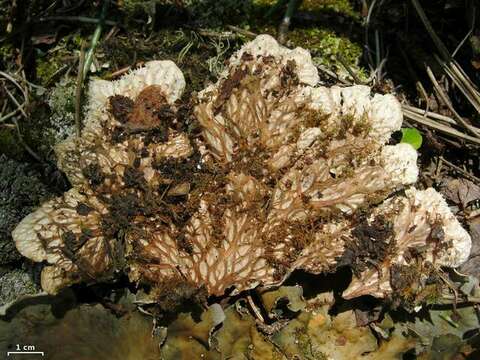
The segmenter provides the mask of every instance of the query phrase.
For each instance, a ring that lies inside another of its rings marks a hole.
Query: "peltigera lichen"
[[[410,189],[385,201],[392,193],[417,181],[416,150],[407,144],[385,145],[392,133],[400,128],[402,121],[401,107],[393,95],[371,95],[367,86],[337,87],[318,87],[318,74],[307,50],[283,48],[270,36],[259,36],[234,54],[220,80],[200,93],[192,111],[186,103],[179,100],[185,84],[181,71],[171,62],[151,62],[116,82],[94,81],[90,89],[90,108],[81,138],[72,137],[56,148],[59,164],[73,185],[73,189],[26,217],[13,233],[18,249],[31,260],[48,262],[43,272],[42,285],[49,293],[74,282],[107,280],[122,270],[127,273],[132,281],[150,284],[156,291],[165,291],[164,283],[181,282],[215,295],[232,294],[261,285],[279,285],[295,268],[315,273],[331,271],[340,265],[356,265],[358,277],[344,295],[348,297],[366,294],[382,297],[391,292],[390,267],[396,264],[408,264],[406,253],[412,247],[423,247],[422,254],[410,255],[430,262],[435,266],[457,266],[469,255],[470,239],[435,191]],[[186,125],[193,117],[197,132]],[[375,231],[384,225],[388,231]]]

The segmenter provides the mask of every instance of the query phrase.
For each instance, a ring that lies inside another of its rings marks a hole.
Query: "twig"
[[[265,323],[265,321],[258,308],[254,302],[250,294],[246,296],[248,303],[257,319],[263,323]]]
[[[438,57],[436,55],[436,59],[442,67],[444,71],[451,79],[460,90],[475,109],[480,113],[480,93],[467,75],[463,71],[457,63],[453,61],[447,64]]]
[[[340,78],[336,73],[322,66],[317,66],[317,69],[333,79],[340,82],[345,85],[350,86],[354,84],[350,81],[349,80]]]
[[[438,159],[435,171],[435,175],[434,176],[437,180],[440,175],[442,169],[443,163],[443,159],[441,156],[436,159]]]
[[[473,32],[473,28],[471,28],[466,35],[459,44],[452,54],[452,57],[455,57],[457,53],[464,44],[468,39],[472,33]]]
[[[8,89],[9,88],[5,87],[4,88],[8,96],[17,107],[17,108],[22,114],[26,119],[28,117],[25,111],[24,110],[24,106],[25,104],[20,105],[19,103]]]
[[[341,54],[339,54],[338,53],[337,58],[339,61],[350,75],[353,79],[355,84],[360,84],[364,85],[365,83],[358,77],[345,60]]]
[[[0,71],[0,76],[2,76],[11,81],[22,93],[25,99],[25,101],[27,100],[27,96],[24,88],[10,75],[2,71]]]
[[[82,127],[81,120],[81,106],[82,94],[84,77],[84,73],[85,67],[84,69],[85,57],[85,42],[82,41],[79,59],[79,62],[77,78],[76,94],[75,101],[75,121],[77,138],[81,136],[81,131]]]
[[[370,21],[372,17],[373,11],[375,7],[377,0],[373,0],[368,9],[367,18],[366,16],[365,24],[364,29],[365,27],[365,42],[366,52],[365,52],[367,59],[367,61],[372,71],[374,70],[374,63],[369,45],[369,31]]]
[[[375,41],[375,45],[376,51],[375,55],[376,59],[376,69],[380,68],[381,60],[381,51],[380,38],[379,31],[376,29],[374,33]]]
[[[45,86],[51,85],[50,84],[56,77],[67,69],[68,69],[69,66],[65,64],[62,66],[51,75],[49,77],[45,82]]]
[[[16,109],[5,115],[0,118],[0,123],[1,123],[7,120],[18,113],[20,111],[24,108],[24,104],[22,104],[21,107],[17,107]]]
[[[480,303],[480,297],[470,296],[467,295],[465,301],[456,303],[459,305],[461,305],[465,303]],[[443,294],[442,299],[449,301],[453,301],[452,302],[456,301],[455,297],[451,295],[444,295]]]
[[[453,107],[450,100],[437,81],[431,69],[427,65],[426,69],[427,73],[433,84],[435,89],[442,100],[449,109],[454,115],[456,120],[465,128],[478,138],[480,138],[480,133],[478,132],[461,117],[456,111]]]
[[[448,135],[456,137],[467,141],[476,145],[480,145],[480,139],[470,136],[451,127],[437,122],[426,117],[420,115],[414,112],[409,111],[404,109],[404,116],[410,120],[411,120],[439,131]]]
[[[440,157],[440,158],[444,164],[445,163],[446,165],[459,172],[467,178],[475,182],[477,182],[477,184],[480,184],[480,178],[477,177],[469,173],[460,167],[446,160],[442,157]]]
[[[258,35],[256,33],[249,31],[233,25],[227,25],[227,28],[240,34],[249,37],[254,38]]]
[[[102,32],[104,23],[105,23],[105,18],[108,7],[109,0],[103,0],[103,4],[98,24],[92,37],[90,47],[87,54],[86,53],[83,75],[84,79],[86,75],[87,75],[93,60],[94,53]]]
[[[108,78],[111,79],[112,79],[121,75],[127,72],[131,69],[131,65],[127,66],[118,70],[117,70],[109,75]]]
[[[17,114],[20,109],[18,108],[13,111],[0,118],[0,123],[1,123],[7,120],[13,116]]]
[[[449,124],[456,125],[458,125],[456,121],[449,117],[432,112],[404,104],[403,103],[402,108],[405,110],[411,111],[424,116],[425,117],[427,117],[445,122]]]
[[[459,44],[455,50],[452,54],[452,58],[454,58],[456,54],[459,50],[464,44],[473,32],[475,28],[476,11],[476,7],[473,5],[473,1],[471,4],[472,5],[469,12],[471,15],[471,19],[472,21],[470,29],[466,35]]]

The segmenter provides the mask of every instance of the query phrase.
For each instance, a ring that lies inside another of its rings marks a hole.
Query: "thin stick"
[[[437,60],[440,64],[445,72],[452,80],[476,110],[476,111],[480,113],[480,94],[466,74],[464,73],[458,65],[453,62],[449,63],[448,65],[436,56]]]
[[[480,183],[480,178],[477,177],[469,173],[460,167],[446,160],[442,157],[441,158],[442,162],[446,164],[448,166],[459,172],[467,178],[475,182]]]
[[[404,104],[401,105],[404,110],[408,110],[424,116],[425,117],[427,117],[445,122],[449,124],[457,125],[457,122],[451,118],[446,116],[442,115],[415,107]]]
[[[251,308],[254,314],[257,318],[259,320],[263,323],[265,323],[265,321],[259,310],[253,300],[251,296],[252,295],[247,295],[247,301]]]
[[[455,115],[455,119],[465,128],[478,138],[480,138],[480,133],[473,128],[457,113],[450,101],[447,95],[443,90],[437,81],[431,69],[427,65],[426,69],[427,73],[431,80],[438,94],[452,113]]]
[[[452,57],[455,57],[457,53],[464,44],[468,39],[472,33],[473,32],[473,28],[471,29],[470,29],[466,35],[459,44],[452,54]]]
[[[25,118],[29,118],[24,110],[24,104],[20,105],[19,103],[8,89],[9,88],[5,87],[4,88],[8,96],[14,103],[17,107],[17,108],[22,114]]]
[[[480,145],[480,139],[465,134],[451,127],[437,122],[426,117],[424,117],[414,112],[409,111],[404,109],[404,116],[410,120],[414,121],[446,134],[452,136],[465,140],[476,145]]]
[[[345,85],[349,86],[353,85],[353,83],[346,79],[343,79],[341,78],[336,74],[332,71],[322,66],[319,66],[316,68],[333,79],[338,81]]]
[[[353,79],[355,84],[360,84],[364,85],[365,84],[355,73],[350,67],[346,61],[340,53],[339,55],[338,53],[337,58],[339,61],[350,75]]]
[[[83,85],[84,78],[85,48],[85,43],[86,42],[82,41],[79,59],[79,64],[78,68],[77,81],[76,93],[75,104],[75,122],[77,138],[81,136],[81,131],[82,127],[81,120],[81,105]]]
[[[2,71],[0,71],[0,75],[11,81],[22,93],[25,99],[26,100],[27,100],[27,96],[24,88],[10,75]]]
[[[365,27],[364,25],[365,31],[365,46],[367,51],[366,52],[367,61],[372,71],[374,70],[374,63],[369,45],[369,27],[371,18],[373,13],[373,9],[375,8],[376,2],[378,0],[373,0],[368,10],[367,16],[365,22]]]
[[[7,120],[18,113],[20,110],[21,109],[17,108],[16,109],[9,113],[5,115],[0,118],[0,123],[1,123]]]
[[[111,79],[117,77],[127,72],[131,69],[131,65],[127,66],[118,70],[117,70],[107,77]]]
[[[258,37],[256,36],[258,35],[253,32],[240,28],[237,26],[231,25],[227,25],[227,28],[240,34],[241,35],[247,36],[250,37]]]
[[[288,2],[287,9],[279,27],[278,32],[278,39],[281,44],[284,44],[286,40],[287,33],[289,29],[291,21],[292,18],[296,9],[299,4],[299,0],[289,0]]]

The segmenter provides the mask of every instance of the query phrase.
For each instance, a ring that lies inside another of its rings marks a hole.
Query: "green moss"
[[[0,128],[0,153],[5,154],[12,158],[19,159],[23,157],[24,153],[24,149],[19,143],[15,128],[12,126],[5,126]]]
[[[327,10],[346,15],[354,17],[358,17],[358,14],[354,10],[352,6],[351,1],[347,0],[304,0],[299,10],[316,11],[323,11]]]
[[[42,58],[38,61],[36,71],[37,69],[37,78],[43,86],[47,85],[48,83],[55,73],[57,71],[60,69],[60,65],[53,56],[50,58]]]
[[[359,14],[354,11],[351,1],[347,0],[304,0],[299,8],[300,11],[307,11],[317,13],[329,11],[348,16],[358,18]],[[260,7],[270,7],[275,5],[278,0],[253,0],[253,5]]]
[[[0,66],[2,66],[7,69],[7,63],[9,62],[13,62],[13,60],[15,53],[14,47],[10,44],[9,43],[5,43],[0,46]]]
[[[134,58],[142,61],[159,60],[172,60],[179,66],[185,76],[187,85],[185,93],[187,96],[192,91],[199,91],[205,87],[206,82],[215,80],[225,61],[241,41],[219,41],[213,41],[209,38],[201,36],[199,33],[181,28],[179,29],[162,29],[146,41],[144,34],[136,33],[129,38],[125,37],[115,37],[101,44],[101,49],[105,56],[104,61],[111,64],[110,71],[114,71],[131,65]],[[100,73],[105,79],[109,79],[109,73]],[[135,44],[131,42],[130,38],[136,38]]]
[[[156,5],[162,3],[162,1],[156,0],[125,0],[120,3],[119,7],[125,14],[128,18],[132,18],[140,16],[147,15],[147,17],[151,17],[155,15]]]
[[[293,46],[300,46],[307,49],[311,52],[313,60],[317,65],[323,65],[341,73],[345,73],[345,69],[339,58],[343,59],[349,67],[358,74],[360,78],[366,78],[365,71],[359,65],[359,61],[363,51],[361,45],[346,37],[338,35],[334,32],[330,30],[315,28],[308,28],[304,29],[294,29],[288,33],[288,37]]]
[[[45,87],[47,87],[58,81],[59,77],[64,74],[68,66],[72,66],[75,70],[77,57],[71,55],[77,53],[81,46],[82,38],[79,30],[77,32],[67,35],[58,42],[55,47],[46,52],[41,51],[40,49],[36,48],[36,83]],[[63,68],[65,71],[61,71]]]

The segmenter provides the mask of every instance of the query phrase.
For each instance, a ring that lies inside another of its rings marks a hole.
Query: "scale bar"
[[[12,352],[7,352],[7,356],[14,355],[28,354],[39,355],[44,356],[44,352],[36,351],[10,351]]]

